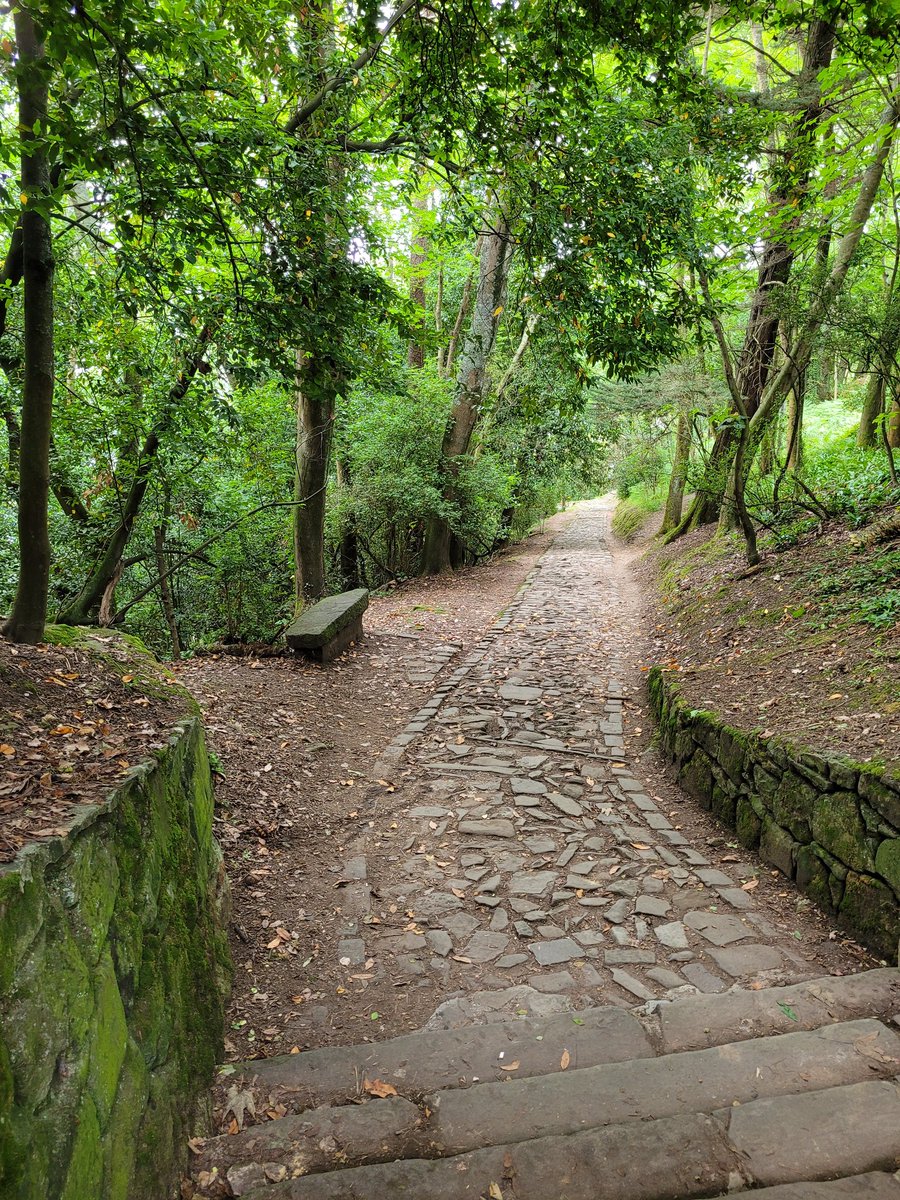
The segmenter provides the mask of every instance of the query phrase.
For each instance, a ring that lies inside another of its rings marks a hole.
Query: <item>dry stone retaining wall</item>
[[[655,667],[649,676],[650,703],[658,724],[662,748],[676,765],[680,785],[737,834],[738,840],[798,883],[799,887],[861,942],[889,960],[896,958],[900,933],[900,778],[862,763],[816,753],[729,727],[715,713],[690,708],[669,673]]]
[[[209,766],[199,719],[184,720],[155,759],[136,768],[103,805],[81,809],[64,837],[26,847],[12,863],[0,867],[0,1196],[28,1200],[158,1200],[170,1194],[203,1096],[222,1048],[229,961],[225,930],[227,885],[212,827],[213,806]]]

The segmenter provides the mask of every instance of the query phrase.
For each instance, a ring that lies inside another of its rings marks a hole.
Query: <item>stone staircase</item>
[[[494,1010],[484,1024],[429,1029],[380,1043],[335,1047],[246,1063],[228,1076],[228,1083],[251,1092],[258,1116],[286,1114],[206,1142],[193,1166],[203,1196],[244,1196],[254,1200],[461,1200],[673,1200],[761,1189],[768,1200],[857,1197],[900,1198],[900,970],[886,968],[849,976],[820,978],[789,986],[682,997],[633,1009],[611,1006],[525,1018]]]

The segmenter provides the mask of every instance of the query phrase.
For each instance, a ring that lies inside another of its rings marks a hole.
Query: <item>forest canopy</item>
[[[587,3],[559,6],[539,0],[244,5],[168,0],[150,5],[14,4],[4,19],[0,303],[0,591],[8,638],[38,642],[47,621],[125,626],[170,655],[221,640],[273,640],[301,605],[333,591],[451,569],[486,556],[568,500],[616,486],[664,499],[666,538],[717,522],[723,537],[740,528],[751,565],[759,559],[758,537],[844,510],[852,519],[899,496],[893,450],[900,444],[900,211],[896,181],[900,7],[894,0],[871,3]],[[826,405],[838,411],[827,447],[814,460],[804,433]]]

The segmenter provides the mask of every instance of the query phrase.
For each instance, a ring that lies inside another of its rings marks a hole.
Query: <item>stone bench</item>
[[[368,606],[369,592],[363,587],[328,597],[306,608],[287,629],[286,640],[289,647],[322,664],[331,661],[362,636],[362,615]]]

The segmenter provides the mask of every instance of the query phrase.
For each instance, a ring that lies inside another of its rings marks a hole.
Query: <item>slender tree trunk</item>
[[[796,387],[810,363],[820,329],[834,301],[842,289],[874,203],[892,147],[900,113],[900,96],[895,93],[879,121],[879,128],[884,130],[873,159],[865,170],[848,224],[848,230],[838,244],[831,270],[816,293],[793,349],[774,378],[769,381],[756,411],[742,430],[738,453],[729,481],[729,490],[738,509],[747,511],[744,499],[747,476],[757,448],[766,429],[777,414],[789,391]],[[742,522],[746,538],[748,562],[758,561],[754,532],[751,538],[746,523]]]
[[[770,375],[777,342],[779,315],[773,301],[790,277],[795,253],[790,235],[799,226],[814,158],[818,130],[823,114],[820,91],[815,84],[818,74],[830,64],[834,43],[834,28],[828,21],[813,19],[809,27],[800,82],[812,88],[812,97],[799,117],[779,158],[778,169],[772,171],[773,183],[768,192],[777,232],[765,240],[759,262],[758,274],[736,373],[738,385],[748,419],[754,416]],[[692,507],[669,538],[677,537],[700,525],[718,520],[738,440],[730,423],[718,432]],[[726,504],[726,524],[735,510]]]
[[[443,263],[438,271],[434,319],[435,332],[439,342],[443,328],[443,304],[444,278]],[[438,371],[442,374],[444,365],[444,347],[439,344],[437,352],[437,363]]]
[[[296,396],[296,464],[294,498],[298,503],[293,512],[293,534],[295,565],[295,600],[298,611],[306,603],[320,599],[326,592],[324,547],[327,477],[338,386],[331,372],[313,363],[302,352],[298,357]]]
[[[691,445],[691,429],[689,417],[685,412],[679,412],[676,432],[675,449],[663,522],[659,533],[664,534],[677,526],[681,518],[686,477],[689,464]]]
[[[860,420],[857,432],[857,446],[873,449],[880,444],[879,423],[884,409],[885,381],[880,364],[874,365],[869,377]]]
[[[421,214],[427,211],[428,200],[424,194],[414,198],[413,205],[419,227],[414,237],[410,254],[410,299],[418,311],[418,326],[417,335],[410,343],[408,349],[408,366],[418,369],[423,368],[425,363],[425,284],[424,265],[427,260],[429,248],[428,236],[421,229]]]
[[[146,437],[140,450],[139,460],[117,523],[101,552],[96,563],[78,596],[61,610],[58,619],[61,623],[76,625],[92,623],[97,617],[105,594],[116,577],[119,566],[142,506],[172,409],[185,397],[196,375],[206,369],[206,356],[213,329],[207,325],[202,330],[194,353],[169,393],[163,419]]]
[[[345,517],[340,539],[340,570],[344,588],[351,589],[360,586],[359,565],[359,543],[355,511],[350,510]],[[350,477],[349,468],[344,460],[338,459],[336,463],[336,473],[338,485],[347,490],[350,486]]]
[[[476,271],[472,270],[467,277],[463,287],[459,310],[449,339],[443,364],[443,375],[448,377],[452,374],[461,335],[471,308],[472,296],[475,283]],[[479,258],[482,246],[482,236],[476,240],[474,255]]]
[[[486,381],[486,371],[504,304],[506,286],[512,255],[512,247],[505,218],[498,214],[496,227],[481,238],[478,287],[470,326],[460,358],[454,407],[446,428],[441,451],[441,467],[445,480],[443,499],[448,508],[456,502],[456,481],[480,412]],[[423,568],[426,574],[449,570],[451,566],[451,525],[446,516],[435,516],[428,523],[423,554]]]
[[[44,61],[44,49],[31,14],[16,6],[13,16],[19,63],[16,76],[19,98],[19,135],[21,143],[21,180],[24,208],[21,220],[24,294],[24,357],[18,510],[19,578],[12,612],[2,631],[15,642],[38,643],[43,636],[48,604],[51,553],[48,524],[49,466],[54,384],[54,325],[53,292],[55,268],[50,224],[38,207],[50,194],[50,169],[46,150],[33,131],[38,127],[40,140],[47,137],[49,74]]]
[[[804,371],[797,384],[791,391],[788,398],[787,419],[787,470],[796,475],[802,472],[804,458],[803,419],[808,371]]]
[[[163,611],[169,630],[172,649],[172,655],[174,659],[180,658],[182,650],[176,613],[171,590],[165,555],[165,527],[161,525],[154,528],[154,548],[157,573],[159,577],[160,597]]]
[[[892,449],[897,449],[900,445],[900,401],[895,397],[890,406],[886,423],[887,444]]]

